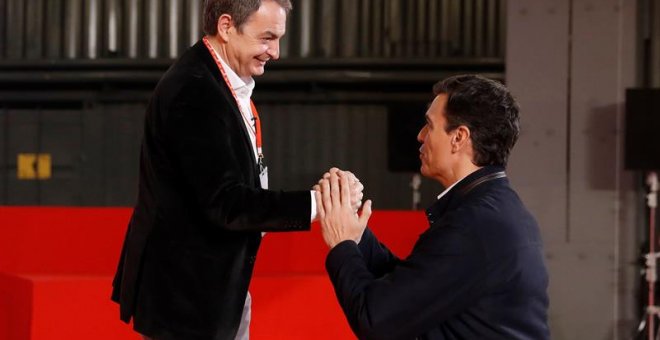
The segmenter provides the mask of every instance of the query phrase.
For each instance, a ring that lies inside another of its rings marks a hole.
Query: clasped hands
[[[332,167],[314,187],[317,210],[317,216],[320,222],[324,241],[331,248],[343,241],[350,240],[359,243],[371,214],[371,201],[367,200],[363,207],[362,213],[358,214],[363,196],[363,186],[353,173]]]

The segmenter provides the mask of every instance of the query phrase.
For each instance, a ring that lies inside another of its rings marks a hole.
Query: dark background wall
[[[366,195],[381,209],[407,209],[413,207],[411,181],[418,168],[416,133],[422,124],[426,105],[432,98],[431,87],[436,81],[455,73],[478,72],[503,80],[505,2],[492,0],[323,0],[296,0],[288,24],[288,32],[282,44],[282,60],[270,64],[265,76],[258,78],[254,98],[264,119],[265,152],[269,160],[272,189],[308,189],[331,165],[352,169],[366,185]],[[144,111],[154,85],[176,56],[200,38],[200,0],[0,0],[0,101],[0,205],[133,205],[137,182],[139,144]],[[19,179],[18,154],[42,154],[51,156],[51,178]],[[443,188],[425,179],[421,187],[421,201],[415,207],[424,207]]]

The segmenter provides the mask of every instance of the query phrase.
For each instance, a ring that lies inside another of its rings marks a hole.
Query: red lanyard
[[[213,57],[221,73],[226,84],[230,90],[243,117],[249,124],[249,119],[243,111],[240,104],[237,96],[231,84],[219,58],[217,54],[212,46],[208,41],[207,37],[203,37],[203,41],[209,51]],[[255,127],[253,132],[252,129],[249,130],[255,134],[257,152],[259,161],[263,160],[262,145],[262,138],[260,121],[258,113],[253,101],[250,99],[250,103],[251,109],[254,117]]]

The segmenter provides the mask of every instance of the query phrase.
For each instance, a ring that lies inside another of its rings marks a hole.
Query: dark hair
[[[506,87],[500,83],[478,75],[457,75],[446,79],[434,85],[433,90],[435,95],[444,94],[448,96],[445,112],[447,122],[446,131],[451,131],[462,125],[468,127],[471,133],[474,155],[473,163],[478,166],[495,165],[506,166],[509,155],[519,136],[520,131],[519,120],[519,106]]]
[[[217,35],[217,25],[219,17],[223,14],[229,14],[238,30],[241,31],[243,25],[254,12],[256,12],[264,1],[273,1],[280,5],[288,13],[292,8],[291,0],[205,0],[203,11],[203,30],[206,35]]]

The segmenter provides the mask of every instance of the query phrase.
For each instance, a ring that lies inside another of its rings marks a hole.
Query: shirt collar
[[[249,99],[255,86],[255,83],[252,77],[242,77],[238,76],[232,68],[216,53],[216,54],[222,65],[232,88],[238,97],[245,98]]]
[[[444,190],[442,193],[437,196],[438,201],[439,200],[444,196],[455,186],[464,179],[462,178],[457,181]]]

